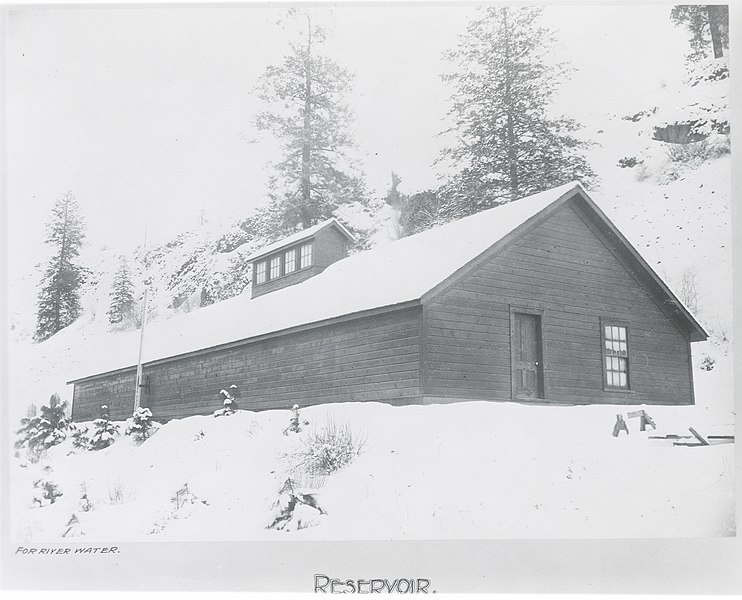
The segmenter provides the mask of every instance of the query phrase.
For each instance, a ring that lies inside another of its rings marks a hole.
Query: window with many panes
[[[266,282],[266,261],[261,261],[256,264],[256,283],[259,284]]]
[[[308,243],[301,246],[300,251],[300,268],[311,266],[312,262],[312,244]]]
[[[296,269],[296,249],[292,249],[285,252],[284,258],[284,270],[285,274],[293,273]]]
[[[277,278],[281,276],[281,256],[279,255],[271,258],[270,261],[270,279],[272,280]]]
[[[626,325],[602,321],[603,354],[604,360],[604,378],[606,388],[619,389],[629,389],[629,362],[628,329]]]

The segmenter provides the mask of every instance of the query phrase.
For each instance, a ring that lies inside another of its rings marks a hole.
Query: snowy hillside
[[[73,450],[70,440],[50,450],[48,463],[27,464],[13,472],[12,538],[20,544],[68,541],[355,539],[393,539],[603,537],[682,537],[734,535],[734,444],[681,448],[666,440],[649,439],[649,435],[686,434],[690,425],[707,435],[731,433],[731,425],[722,426],[701,407],[648,407],[658,431],[639,432],[638,419],[627,419],[631,434],[610,435],[620,409],[610,406],[552,407],[474,402],[463,404],[397,407],[374,403],[356,403],[311,407],[301,411],[302,432],[283,434],[290,422],[291,411],[239,412],[229,417],[193,417],[169,422],[139,447],[122,435],[108,448],[97,451]],[[338,430],[347,425],[360,449],[348,465],[329,475],[308,474],[307,448],[333,456],[333,442],[312,443],[311,438],[333,424]],[[300,504],[282,529],[268,529],[290,502],[285,483],[291,477],[295,494],[309,494],[318,508]],[[61,494],[53,504],[42,498],[42,482],[52,482]],[[714,393],[712,374],[700,377],[699,386],[705,398]]]

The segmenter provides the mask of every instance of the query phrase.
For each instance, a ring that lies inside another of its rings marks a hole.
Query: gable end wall
[[[546,401],[560,403],[666,404],[693,404],[689,341],[582,219],[569,201],[546,220],[519,238],[457,282],[425,303],[425,379],[423,392],[426,400],[466,398],[496,400],[511,400],[510,306],[543,311],[542,322],[546,387]],[[601,318],[629,322],[631,391],[603,391]]]

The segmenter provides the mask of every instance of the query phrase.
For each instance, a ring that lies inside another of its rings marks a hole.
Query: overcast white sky
[[[283,8],[132,8],[24,9],[9,13],[7,21],[7,129],[10,274],[24,270],[41,256],[43,229],[53,203],[69,189],[77,196],[88,223],[88,239],[96,248],[106,242],[112,250],[127,249],[142,241],[146,223],[150,239],[160,240],[198,224],[202,208],[211,222],[242,215],[265,200],[266,162],[275,156],[276,144],[254,130],[251,119],[261,108],[253,92],[258,78],[267,65],[278,63],[296,26],[276,24],[286,13]],[[445,68],[441,52],[454,46],[473,9],[469,6],[381,5],[315,9],[313,18],[329,31],[325,51],[357,76],[349,101],[356,115],[355,128],[359,154],[370,188],[383,195],[393,168],[403,178],[402,190],[410,192],[437,184],[433,163],[438,153],[449,91],[438,77]],[[558,31],[557,60],[568,60],[577,71],[562,91],[559,108],[587,124],[597,115],[642,108],[661,84],[682,74],[687,34],[669,24],[670,6],[550,6],[544,23]]]

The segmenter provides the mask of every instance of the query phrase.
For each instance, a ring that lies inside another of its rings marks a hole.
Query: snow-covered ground
[[[96,451],[73,450],[70,439],[52,449],[44,460],[13,470],[12,538],[22,544],[62,541],[369,539],[696,537],[734,535],[734,444],[682,448],[648,436],[672,433],[689,435],[688,425],[707,436],[732,433],[732,415],[710,414],[706,406],[646,408],[658,429],[639,432],[639,419],[626,417],[627,407],[608,406],[552,407],[470,401],[458,404],[396,407],[375,403],[352,403],[304,408],[300,417],[310,422],[300,433],[284,434],[291,411],[240,412],[228,417],[197,416],[169,422],[139,447],[123,435],[107,449]],[[348,425],[363,447],[351,463],[327,477],[308,477],[292,458],[311,433],[323,430],[329,422]],[[276,515],[273,506],[286,479],[291,476],[315,496],[326,515],[315,514],[312,527],[280,531],[266,529]],[[63,495],[53,504],[31,508],[38,478],[56,483]],[[715,393],[720,371],[699,373],[699,390],[706,398]],[[617,413],[625,415],[631,433],[612,436]],[[176,506],[175,493],[186,488],[185,501]],[[90,510],[81,510],[81,495],[86,494]],[[78,521],[64,538],[74,514]]]

